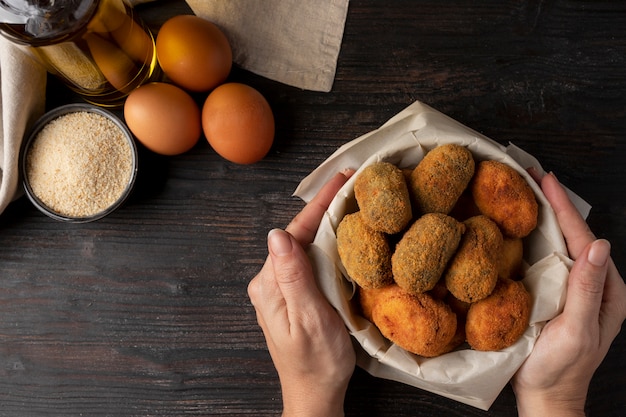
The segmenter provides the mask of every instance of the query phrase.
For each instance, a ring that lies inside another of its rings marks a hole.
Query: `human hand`
[[[626,286],[610,256],[610,243],[604,239],[597,240],[566,194],[554,175],[549,174],[538,180],[544,193],[554,210],[566,241],[570,257],[575,260],[568,279],[567,295],[563,312],[546,324],[531,354],[513,378],[512,385],[517,399],[519,416],[584,416],[585,401],[592,376],[606,355],[611,344],[619,332],[626,317]]]
[[[292,221],[285,231],[274,229],[268,233],[269,255],[259,274],[252,279],[248,287],[248,294],[256,310],[258,322],[264,333],[270,354],[279,375],[283,398],[283,416],[342,416],[345,393],[355,365],[355,353],[347,330],[342,320],[318,289],[309,260],[303,248],[313,241],[322,217],[336,193],[352,173],[334,176]]]

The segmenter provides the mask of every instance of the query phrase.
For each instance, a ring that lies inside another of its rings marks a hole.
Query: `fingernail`
[[[558,183],[559,181],[554,172],[552,171],[551,170],[548,174],[552,177],[553,177]]]
[[[339,172],[347,178],[350,178],[354,173],[355,172],[354,169],[348,168],[346,168]]]
[[[593,242],[587,256],[587,260],[593,265],[601,267],[605,265],[610,255],[610,248],[611,250],[610,242],[604,239],[599,239]]]
[[[292,247],[291,239],[288,233],[283,230],[279,229],[272,229],[268,234],[268,245],[269,249],[274,255],[278,256],[282,256],[291,253]]]

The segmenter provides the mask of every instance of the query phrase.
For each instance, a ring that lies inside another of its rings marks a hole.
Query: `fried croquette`
[[[517,238],[522,238],[526,236],[536,227],[538,219],[538,204],[531,187],[519,173],[504,163],[497,161],[490,160],[480,162],[477,166],[473,180],[470,186],[474,201],[481,212],[496,222],[506,236]]]
[[[410,194],[413,200],[414,210],[421,213],[430,213],[434,212],[448,214],[452,209],[460,196],[467,187],[474,173],[475,163],[471,152],[465,147],[454,144],[446,144],[434,148],[428,152],[412,172],[409,184]]]
[[[500,253],[498,271],[499,278],[506,278],[515,280],[519,279],[522,273],[523,245],[522,239],[505,237],[503,240],[503,244]]]
[[[360,212],[345,215],[337,228],[337,247],[340,258],[349,276],[360,286],[366,288],[376,288],[391,284],[393,280],[391,266],[391,251],[385,235],[381,232],[373,230],[364,223]]]
[[[452,340],[450,344],[450,351],[453,350],[461,345],[466,341],[465,326],[467,314],[472,303],[469,303],[459,300],[450,293],[449,292],[444,300],[450,307],[452,311],[456,314],[457,320],[457,328],[456,333]]]
[[[465,334],[464,323],[458,323],[457,321],[457,326],[456,331],[453,337],[446,347],[442,349],[440,355],[453,351],[464,343],[466,338]],[[457,320],[458,322],[458,317]]]
[[[458,246],[465,228],[464,224],[447,215],[439,213],[428,213],[416,220],[404,234],[396,246],[391,260],[393,276],[396,283],[406,291],[412,294],[419,294],[433,289],[442,275],[447,264],[454,254]]]
[[[459,300],[467,302],[475,302],[488,296],[495,287],[498,276],[499,256],[503,240],[500,230],[496,224],[486,216],[480,215],[469,218],[464,222],[466,229],[456,252],[444,273],[444,277],[447,289]]]
[[[384,295],[384,299],[374,305],[371,313],[373,322],[378,328],[383,336],[409,352],[426,357],[435,357],[447,352],[451,349],[450,345],[457,329],[456,316],[447,304],[440,300],[436,300],[429,294],[410,295],[396,285],[392,285]]]
[[[466,318],[466,340],[473,349],[483,351],[494,351],[503,349],[512,345],[522,336],[529,324],[531,305],[531,298],[521,281],[515,281],[507,279],[499,279],[494,290],[490,296],[471,305]]]
[[[370,321],[373,322],[372,316],[372,312],[375,306],[385,300],[388,295],[392,295],[399,291],[399,287],[394,284],[383,286],[384,287],[370,289],[359,287],[358,289],[359,303],[363,316]]]
[[[406,227],[412,218],[412,210],[405,176],[399,168],[389,162],[378,162],[366,167],[355,180],[354,187],[355,198],[366,224],[375,230],[390,234],[398,233]]]

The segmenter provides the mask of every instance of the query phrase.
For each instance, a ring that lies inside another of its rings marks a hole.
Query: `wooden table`
[[[221,160],[204,141],[184,155],[166,158],[142,152],[140,180],[130,201],[113,215],[92,224],[62,224],[40,214],[26,199],[17,200],[0,217],[0,416],[138,416],[277,415],[281,409],[279,382],[246,292],[248,281],[259,271],[267,252],[265,239],[268,229],[285,226],[304,204],[291,195],[298,182],[341,145],[376,128],[415,100],[420,100],[501,143],[512,142],[536,156],[547,170],[553,170],[561,181],[594,206],[588,221],[597,235],[613,242],[613,257],[623,274],[626,269],[626,158],[626,3],[614,1],[542,2],[353,0],[350,5],[332,93],[301,91],[235,68],[231,78],[251,84],[265,95],[275,111],[277,130],[275,145],[263,162],[243,167]],[[515,399],[509,386],[487,413],[400,383],[374,378],[357,368],[346,401],[346,414],[354,416],[516,416]],[[594,378],[588,400],[589,416],[624,416],[626,412],[626,334],[619,335]],[[190,12],[184,1],[163,1],[138,7],[145,19],[156,28],[169,16]],[[67,100],[63,89],[50,84],[49,107]]]

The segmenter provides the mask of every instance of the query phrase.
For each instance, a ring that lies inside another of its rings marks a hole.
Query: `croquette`
[[[456,331],[453,337],[446,347],[444,347],[439,355],[441,355],[452,351],[459,347],[465,343],[465,334],[464,323],[458,323],[458,317],[457,320],[457,324]]]
[[[458,246],[465,228],[464,224],[447,215],[439,213],[428,213],[416,220],[404,234],[396,246],[391,260],[393,276],[396,283],[406,291],[412,294],[419,294],[433,289],[442,275],[448,262],[454,254]]]
[[[521,281],[515,281],[507,279],[499,279],[494,290],[490,296],[471,305],[466,318],[466,336],[468,344],[475,350],[484,351],[494,351],[503,349],[512,345],[523,335],[529,324],[531,305],[531,298]]]
[[[365,223],[373,229],[389,234],[394,234],[403,230],[408,224],[412,217],[412,210],[405,176],[399,168],[389,162],[377,162],[366,167],[355,179],[354,188],[355,197]]]
[[[532,189],[523,177],[511,167],[499,161],[489,160],[478,163],[475,174],[470,186],[474,202],[482,213],[495,221],[502,230],[504,235],[515,238],[522,238],[528,235],[536,227],[538,219],[538,204]]]
[[[449,306],[441,300],[436,300],[429,294],[410,295],[396,285],[392,285],[386,292],[383,300],[374,305],[371,313],[373,322],[378,328],[383,336],[409,352],[426,357],[435,357],[452,350],[451,343],[456,333],[457,327],[456,315],[452,311]]]
[[[466,340],[465,326],[467,314],[471,305],[472,304],[459,300],[450,293],[449,292],[444,300],[455,314],[457,319],[457,329],[455,335],[449,345],[449,351],[453,350],[463,344]]]
[[[372,313],[374,307],[382,302],[384,302],[387,297],[397,293],[399,286],[393,284],[381,287],[370,289],[359,287],[358,289],[359,303],[363,317],[373,322]]]
[[[519,173],[504,163],[495,161],[475,161],[467,148],[457,145],[441,145],[429,151],[416,167],[401,169],[389,162],[377,162],[365,167],[354,180],[354,195],[359,211],[344,216],[336,231],[339,257],[349,277],[357,286],[357,302],[363,317],[375,325],[384,337],[409,352],[425,357],[439,356],[465,345],[479,351],[496,351],[511,346],[521,337],[529,325],[531,305],[531,298],[521,281],[523,249],[522,239],[536,227],[538,220],[538,205],[531,187]]]
[[[336,232],[337,236],[337,249],[342,263],[351,279],[363,288],[376,288],[391,284],[393,280],[391,266],[391,252],[388,242],[384,233],[376,231],[368,227],[364,222],[360,211],[345,215],[339,224]]]
[[[499,278],[507,278],[515,280],[519,279],[522,274],[523,246],[523,242],[522,239],[505,237],[503,240],[503,244],[500,253],[498,271]]]
[[[475,163],[471,152],[465,147],[454,144],[446,144],[434,148],[428,152],[415,168],[412,173],[408,184],[414,210],[419,213],[438,213],[449,214],[457,201],[470,182],[475,170]]]
[[[471,303],[487,297],[495,287],[498,275],[499,258],[503,240],[500,230],[496,224],[486,216],[481,215],[468,218],[464,223],[466,228],[456,253],[450,262],[444,274],[445,281],[447,289],[459,300]]]

